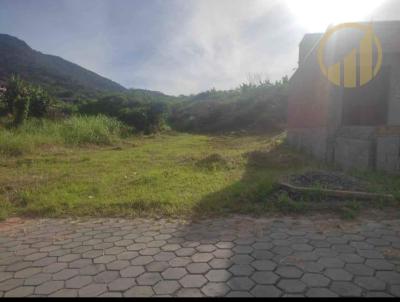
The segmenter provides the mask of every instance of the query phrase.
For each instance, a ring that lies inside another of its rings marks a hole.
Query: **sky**
[[[230,89],[255,78],[274,81],[291,75],[297,66],[298,54],[298,44],[307,32],[323,32],[330,24],[352,21],[400,20],[400,1],[396,0],[84,0],[0,0],[0,32],[15,36],[27,42],[32,48],[47,54],[57,55],[115,81],[128,88],[138,88],[156,90],[172,95],[191,94],[214,88],[219,89]]]

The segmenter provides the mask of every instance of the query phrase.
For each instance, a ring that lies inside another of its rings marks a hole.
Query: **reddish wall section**
[[[292,78],[290,82],[290,90],[288,104],[288,128],[319,128],[327,126],[329,94],[330,84],[321,72],[317,62],[316,53],[312,52],[307,61],[296,73]]]

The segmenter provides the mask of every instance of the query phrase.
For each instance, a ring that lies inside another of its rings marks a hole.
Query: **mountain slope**
[[[0,34],[0,81],[4,81],[12,74],[18,74],[24,79],[34,83],[39,84],[45,87],[61,98],[66,99],[78,96],[93,96],[101,92],[126,92],[126,88],[114,82],[95,73],[63,59],[57,56],[47,55],[32,49],[23,41],[10,35]]]

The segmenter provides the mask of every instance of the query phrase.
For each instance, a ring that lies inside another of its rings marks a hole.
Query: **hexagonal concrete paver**
[[[62,297],[221,297],[381,297],[400,296],[400,264],[396,256],[400,246],[400,220],[387,220],[375,223],[361,220],[350,224],[305,218],[251,218],[244,216],[221,218],[211,218],[192,223],[169,219],[79,219],[73,222],[67,219],[31,220],[28,227],[16,225],[14,232],[3,232],[0,226],[0,297],[32,297],[39,296]]]
[[[200,275],[187,275],[180,280],[179,281],[183,287],[188,288],[201,288],[206,282],[207,284],[207,280],[204,276]]]

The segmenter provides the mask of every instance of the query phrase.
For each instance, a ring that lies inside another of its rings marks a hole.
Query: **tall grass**
[[[16,129],[0,129],[0,154],[8,156],[17,156],[34,151],[37,148],[44,145],[54,145],[75,146],[88,144],[105,145],[109,145],[114,143],[120,139],[128,130],[122,123],[115,119],[100,115],[98,116],[77,116],[64,120],[56,121],[33,119],[29,120],[23,125]]]

